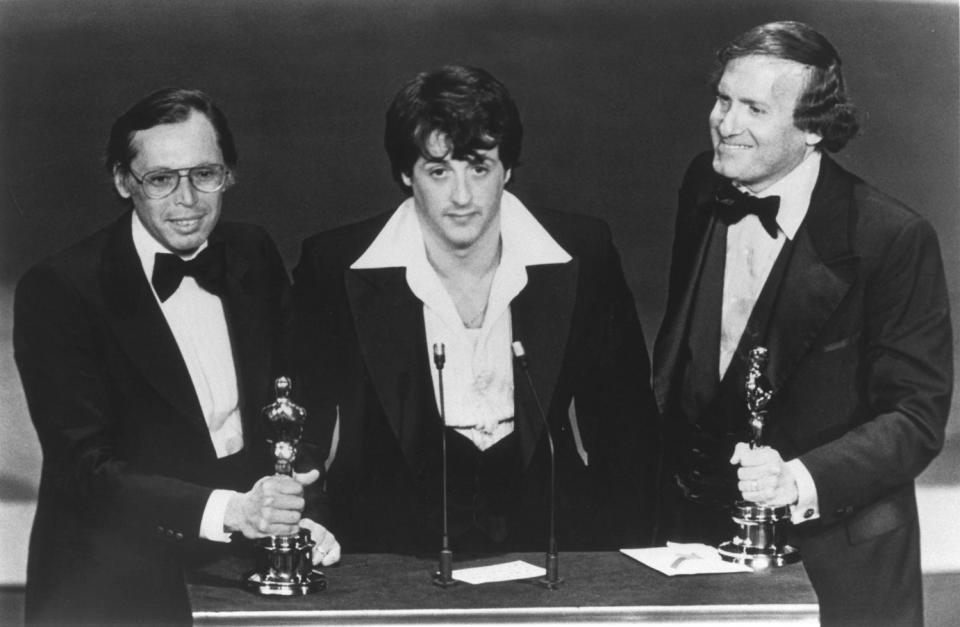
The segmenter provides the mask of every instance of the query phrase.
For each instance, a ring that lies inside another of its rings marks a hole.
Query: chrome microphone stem
[[[442,343],[433,345],[434,362],[438,375],[438,384],[439,406],[441,422],[441,462],[442,466],[441,489],[442,527],[442,544],[439,559],[438,570],[433,577],[433,583],[439,587],[449,587],[457,583],[452,576],[452,569],[453,555],[449,545],[448,518],[448,510],[447,497],[448,493],[447,480],[448,476],[447,461],[447,431],[445,413],[445,404],[443,378],[443,368],[445,364],[445,347]]]
[[[559,557],[556,540],[555,525],[556,510],[555,491],[556,487],[555,448],[551,430],[529,369],[525,351],[521,342],[513,342],[512,348],[515,356],[523,371],[540,418],[543,423],[548,443],[550,466],[549,499],[549,536],[548,547],[545,558],[545,577],[539,582],[545,587],[552,590],[559,588],[562,580],[559,576]]]

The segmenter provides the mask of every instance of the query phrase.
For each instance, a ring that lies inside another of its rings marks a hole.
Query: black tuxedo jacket
[[[408,288],[403,268],[352,270],[348,267],[365,251],[390,216],[384,213],[367,221],[308,238],[294,276],[294,298],[302,360],[302,387],[309,395],[308,410],[321,417],[327,439],[339,417],[338,443],[327,478],[334,531],[347,551],[431,552],[439,548],[441,422],[433,394],[421,303]],[[511,304],[514,339],[524,343],[535,388],[542,401],[557,445],[558,531],[561,549],[610,548],[648,543],[654,515],[653,476],[658,450],[656,409],[648,382],[648,357],[635,308],[607,227],[596,219],[543,211],[534,215],[573,259],[570,263],[528,267],[529,283]],[[515,370],[515,430],[519,443],[519,458],[509,503],[507,536],[497,549],[542,549],[546,546],[548,466],[547,440],[528,385],[518,366]],[[589,465],[578,455],[568,412],[572,400]]]
[[[199,538],[201,516],[212,488],[248,491],[257,478],[272,472],[259,411],[268,401],[288,284],[284,267],[272,241],[260,228],[222,222],[209,239],[225,243],[227,274],[222,299],[230,335],[240,395],[245,450],[218,462],[192,382],[173,336],[152,293],[133,245],[129,211],[116,223],[31,269],[21,280],[16,290],[14,336],[16,358],[31,414],[43,451],[42,476],[29,553],[26,608],[29,622],[79,623],[190,621],[181,569],[187,562],[217,547]]]
[[[952,390],[952,343],[947,294],[937,239],[929,224],[914,212],[872,188],[824,155],[808,213],[797,233],[767,328],[772,393],[765,440],[787,460],[798,457],[812,475],[818,494],[820,519],[794,526],[794,536],[820,600],[824,622],[863,619],[878,624],[901,619],[913,621],[922,616],[917,519],[913,480],[941,449]],[[709,152],[695,159],[681,186],[666,314],[655,346],[654,385],[660,409],[670,423],[693,424],[703,417],[685,415],[680,406],[679,363],[696,357],[685,353],[696,284],[709,230],[716,220],[711,203],[721,178],[714,173]],[[741,346],[729,368],[743,370],[750,346]]]

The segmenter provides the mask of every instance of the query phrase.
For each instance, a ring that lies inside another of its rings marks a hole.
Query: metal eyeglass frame
[[[141,187],[146,195],[152,199],[162,199],[172,194],[178,189],[183,178],[187,178],[191,186],[197,191],[205,193],[213,193],[222,189],[226,184],[230,170],[224,164],[201,164],[190,168],[176,169],[159,169],[150,171],[138,176],[133,169],[128,167],[127,170],[134,179]],[[176,174],[178,177],[176,182],[170,190],[164,194],[158,196],[150,194],[144,180],[149,176],[158,173],[163,173]],[[191,175],[195,170],[204,168],[218,168],[223,170],[223,177],[221,182],[215,189],[202,189],[196,185]]]

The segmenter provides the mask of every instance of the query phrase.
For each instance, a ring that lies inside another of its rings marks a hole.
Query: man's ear
[[[505,186],[510,181],[512,173],[512,169],[508,169],[505,171],[504,184]]]
[[[821,142],[823,138],[820,134],[809,131],[804,131],[804,137],[806,145],[811,147],[815,147]]]
[[[411,175],[407,173],[401,172],[401,179],[404,185],[412,188],[412,180]]]
[[[119,165],[117,163],[113,168],[113,180],[115,188],[121,198],[128,199],[131,197],[131,193],[128,188],[126,182],[126,176],[122,171]]]

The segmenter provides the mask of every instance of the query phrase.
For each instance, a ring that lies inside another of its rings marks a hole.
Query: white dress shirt
[[[205,419],[216,454],[221,458],[239,451],[244,446],[236,374],[224,310],[220,298],[201,288],[192,277],[184,277],[178,289],[165,301],[161,302],[151,282],[156,253],[171,253],[150,235],[134,211],[132,221],[133,241],[147,280],[173,335],[188,371]],[[226,490],[214,490],[205,508],[200,531],[200,537],[224,542],[230,538],[223,532],[223,521],[227,503],[234,492]],[[205,241],[199,249],[190,255],[181,257],[188,260],[194,257],[208,245]]]
[[[527,266],[566,263],[572,258],[547,232],[516,197],[505,191],[500,201],[501,258],[492,281],[484,319],[481,329],[466,329],[453,301],[428,260],[419,220],[412,196],[400,205],[365,252],[350,266],[354,270],[404,266],[407,283],[412,293],[423,303],[426,344],[424,348],[433,364],[433,344],[445,345],[444,390],[446,424],[457,429],[481,450],[485,450],[514,431],[514,399],[510,303],[527,284]],[[430,367],[436,401],[439,410],[439,387],[437,370]]]
[[[752,311],[776,260],[787,240],[794,238],[809,208],[810,199],[819,174],[821,153],[816,149],[788,174],[755,196],[761,197],[780,196],[780,203],[777,218],[777,238],[771,238],[756,215],[748,214],[738,222],[728,227],[727,234],[720,344],[719,377],[723,377],[732,359]],[[797,482],[799,495],[798,503],[792,508],[792,519],[797,522],[819,518],[816,488],[808,470],[796,459],[786,462]],[[752,193],[748,189],[740,188],[747,193]]]

